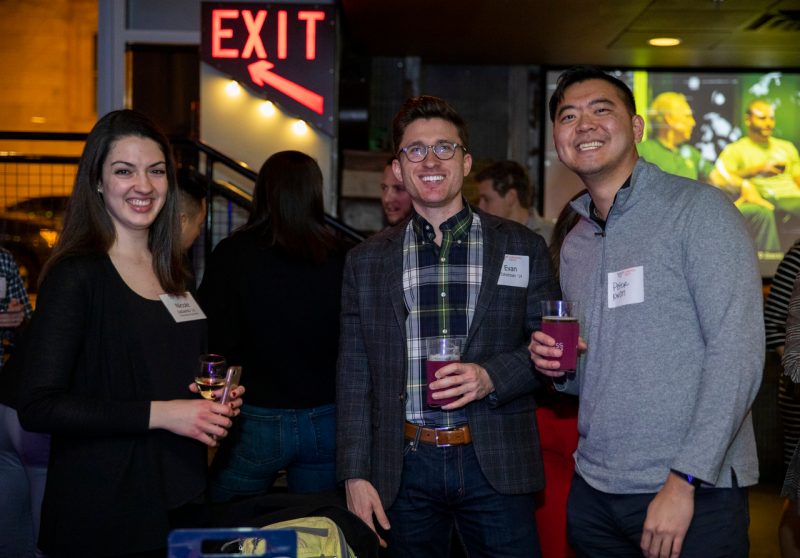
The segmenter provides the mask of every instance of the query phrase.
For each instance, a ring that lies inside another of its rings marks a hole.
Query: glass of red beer
[[[455,362],[460,362],[461,352],[461,339],[450,337],[438,337],[427,339],[426,342],[427,356],[425,365],[426,383],[428,386],[437,379],[435,374],[437,370]],[[431,390],[429,386],[426,393],[426,405],[433,407],[437,407],[448,404],[458,399],[458,397],[452,397],[441,399],[433,399],[432,395],[436,390]]]
[[[542,311],[541,331],[555,339],[555,346],[563,351],[561,356],[558,360],[560,364],[558,371],[572,371],[576,370],[579,328],[578,303],[560,300],[541,301]]]

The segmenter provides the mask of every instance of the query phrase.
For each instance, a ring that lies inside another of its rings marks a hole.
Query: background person
[[[204,186],[197,178],[194,170],[184,167],[179,170],[177,175],[178,185],[177,195],[178,213],[181,234],[180,243],[183,250],[189,251],[201,233],[207,216],[208,206]]]
[[[560,160],[580,177],[589,192],[571,204],[581,217],[562,245],[560,276],[564,299],[578,301],[583,311],[582,332],[584,353],[575,378],[564,387],[578,387],[580,398],[576,468],[568,503],[569,540],[579,556],[705,557],[711,555],[746,558],[748,554],[748,487],[758,481],[758,463],[750,408],[759,388],[764,360],[761,282],[754,248],[740,215],[719,190],[665,172],[637,157],[636,144],[641,140],[644,124],[636,112],[633,94],[623,82],[595,67],[574,67],[562,73],[549,104],[554,141]],[[537,330],[531,339],[531,356],[538,370],[555,377],[561,352],[552,338]]]
[[[543,556],[547,558],[573,558],[575,554],[568,541],[567,532],[567,501],[574,470],[574,455],[578,442],[577,418],[578,414],[578,398],[574,395],[556,391],[552,383],[544,383],[536,391],[536,414],[541,443],[546,483],[544,489],[537,494],[536,520]],[[560,258],[561,247],[568,233],[582,217],[567,203],[559,214],[553,229],[552,239],[548,248],[556,279],[559,280]],[[580,191],[571,201],[586,193]]]
[[[779,358],[783,358],[786,339],[786,325],[790,300],[794,284],[800,270],[800,240],[789,249],[775,271],[765,304],[764,311],[766,346],[767,350],[775,350]],[[788,465],[795,448],[800,438],[800,387],[787,374],[781,374],[779,379],[778,400],[778,411],[783,441],[783,457],[784,465]]]
[[[708,182],[714,166],[702,156],[700,151],[689,142],[696,123],[691,108],[683,94],[675,92],[664,92],[655,97],[649,111],[650,123],[654,136],[636,145],[639,155],[665,172],[704,182]],[[771,207],[754,203],[746,203],[742,200],[737,200],[736,205],[745,217],[752,236],[759,251],[772,253],[781,252],[780,242],[774,214]]]
[[[726,146],[720,154],[710,175],[711,183],[738,196],[735,203],[741,209],[749,205],[757,205],[770,211],[775,210],[779,233],[783,234],[788,227],[797,227],[800,222],[800,156],[795,146],[789,141],[773,137],[775,125],[775,109],[766,100],[756,99],[749,103],[745,114],[746,136]],[[788,235],[792,244],[797,236],[795,231]]]
[[[446,557],[454,523],[470,557],[539,556],[539,547],[535,529],[533,492],[543,487],[543,478],[532,392],[537,383],[525,349],[528,336],[541,320],[540,301],[558,295],[543,240],[521,225],[470,209],[462,195],[463,182],[472,165],[465,122],[442,98],[423,96],[407,100],[393,120],[393,142],[398,159],[393,164],[395,177],[402,180],[413,201],[414,211],[407,225],[384,230],[350,251],[345,267],[342,301],[342,329],[337,380],[337,478],[345,482],[348,508],[387,539],[389,557]],[[443,335],[464,339],[460,363],[445,366],[428,387],[424,378],[425,340]],[[438,408],[425,404],[427,389],[440,390],[433,398],[458,397],[456,401]],[[503,262],[521,269],[515,280],[501,276]]]
[[[164,555],[171,514],[204,495],[207,446],[218,445],[213,436],[224,437],[241,399],[225,405],[201,399],[192,383],[197,371],[199,354],[205,352],[206,320],[176,321],[162,297],[165,293],[198,307],[185,293],[187,279],[181,262],[174,167],[166,137],[144,116],[128,109],[105,114],[90,131],[81,157],[62,232],[52,256],[44,270],[35,313],[26,332],[24,379],[19,398],[19,417],[25,429],[52,433],[51,455],[43,504],[40,547],[51,556]]]
[[[526,170],[517,162],[508,160],[496,162],[484,169],[476,175],[479,195],[478,206],[481,210],[496,216],[512,220],[524,225],[534,232],[542,236],[546,243],[550,244],[553,228],[553,223],[541,217],[533,205],[536,198],[533,186]]]
[[[683,94],[675,92],[663,92],[654,98],[648,113],[652,136],[648,139],[636,145],[638,153],[649,162],[655,164],[665,172],[697,180],[705,180],[712,168],[712,164],[702,157],[701,152],[689,142],[696,123],[691,107]]]
[[[392,167],[392,163],[395,157],[391,157],[384,168],[381,184],[381,202],[386,223],[391,227],[403,221],[411,214],[412,208],[412,201],[402,181],[395,176]]]
[[[200,290],[201,301],[209,319],[209,346],[212,351],[225,355],[229,364],[242,365],[248,386],[248,400],[228,439],[222,445],[213,463],[209,492],[213,500],[224,501],[235,497],[267,493],[280,470],[287,469],[288,491],[300,493],[326,491],[335,489],[335,384],[342,274],[345,246],[324,226],[323,173],[314,159],[299,151],[283,151],[270,156],[261,168],[255,184],[253,206],[248,222],[230,237],[221,241],[212,254]]]
[[[3,382],[4,388],[0,394],[0,477],[0,556],[31,556],[40,555],[36,548],[39,526],[41,503],[44,491],[49,451],[49,436],[26,432],[20,425],[16,410],[16,391],[12,386],[18,385],[18,370],[10,371],[6,368],[3,342],[14,343],[18,340],[20,329],[32,315],[32,308],[13,256],[9,251],[0,247],[0,375],[5,371]]]
[[[800,511],[798,511],[798,496],[800,496],[800,447],[797,443],[789,461],[781,494],[786,498],[779,525],[779,539],[782,558],[795,558],[800,557]],[[792,291],[786,308],[785,337],[785,346],[780,346],[779,353],[781,353],[784,373],[791,385],[795,385],[800,382],[800,282],[795,274]],[[778,270],[791,264],[785,258]],[[793,259],[798,256],[795,252]],[[791,251],[786,255],[789,258]]]

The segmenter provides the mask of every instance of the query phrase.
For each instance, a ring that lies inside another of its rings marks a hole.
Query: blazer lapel
[[[492,219],[487,219],[485,214],[481,214],[483,238],[483,265],[481,287],[466,343],[467,348],[476,333],[497,291],[499,277],[507,246],[507,235],[499,229],[502,224]]]
[[[386,249],[384,260],[384,268],[385,272],[384,283],[390,298],[399,329],[402,331],[403,340],[405,340],[405,324],[407,315],[407,311],[405,303],[402,278],[403,270],[403,258],[402,243],[404,235],[404,229],[400,229],[398,234],[393,235],[387,238]]]

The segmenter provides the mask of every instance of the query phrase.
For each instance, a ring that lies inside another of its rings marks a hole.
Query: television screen
[[[638,112],[645,120],[645,136],[638,148],[641,156],[668,172],[690,177],[722,189],[741,211],[757,247],[762,275],[770,278],[783,255],[800,235],[800,158],[797,153],[800,142],[800,72],[770,71],[712,72],[650,70],[623,70],[609,72],[628,84],[633,90]],[[560,163],[552,143],[552,125],[546,115],[543,165],[545,217],[554,218],[573,195],[583,188],[581,180]],[[545,77],[548,102],[554,89],[560,70],[548,70]]]

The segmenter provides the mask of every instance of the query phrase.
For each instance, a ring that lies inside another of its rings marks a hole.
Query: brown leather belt
[[[419,431],[419,441],[423,443],[442,447],[468,444],[472,442],[471,434],[468,425],[464,425],[456,428],[438,429],[425,427],[406,422],[404,430],[405,438],[410,440],[416,439]]]

